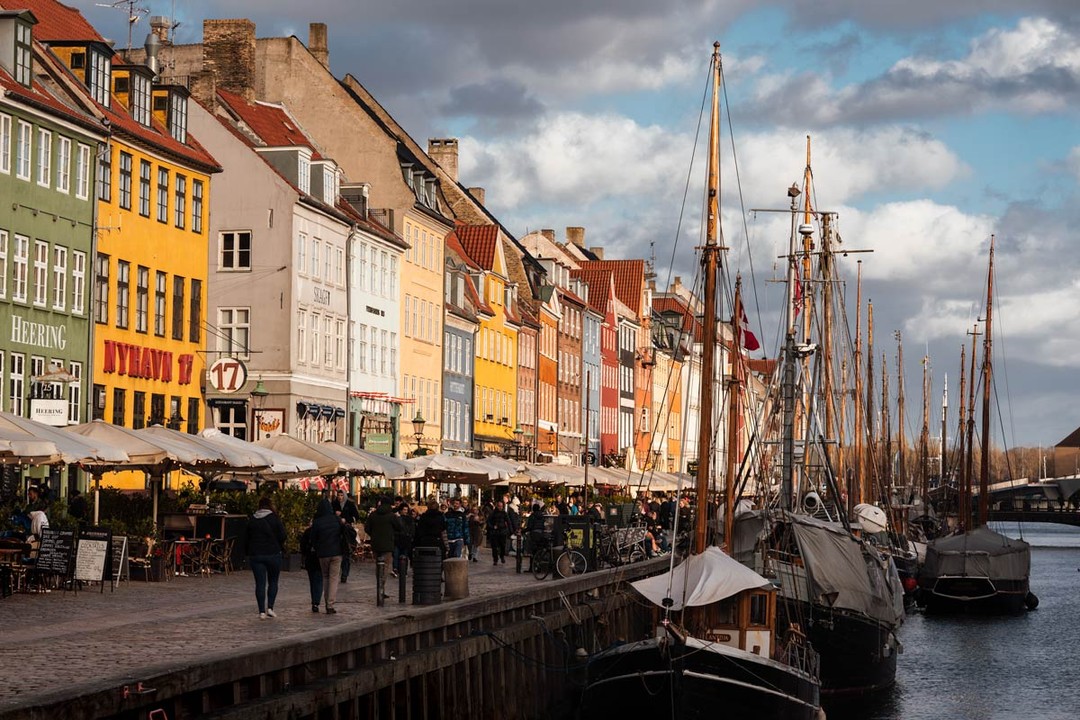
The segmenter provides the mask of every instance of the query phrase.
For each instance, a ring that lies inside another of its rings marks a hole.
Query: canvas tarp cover
[[[898,624],[903,613],[892,600],[894,593],[890,592],[887,562],[879,563],[876,558],[864,556],[862,544],[844,532],[839,532],[817,522],[801,519],[791,525],[803,559],[811,587],[812,597],[827,606],[855,611],[889,624]]]
[[[773,587],[767,579],[728,556],[716,547],[709,547],[703,553],[692,556],[669,572],[631,583],[636,590],[656,605],[662,607],[665,598],[670,597],[674,602],[672,609],[677,611],[685,607],[697,607],[720,601],[743,591],[756,588],[769,589]]]
[[[1006,537],[984,526],[969,532],[936,540],[928,546],[923,573],[931,577],[954,576],[987,577],[993,580],[1021,580],[1028,577],[1030,568],[1030,546],[1024,541]]]

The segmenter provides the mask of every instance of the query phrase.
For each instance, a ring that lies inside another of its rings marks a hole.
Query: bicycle
[[[586,556],[578,550],[568,549],[563,545],[555,546],[553,534],[545,533],[538,539],[537,546],[533,549],[531,570],[535,579],[542,580],[546,578],[553,572],[564,578],[585,573],[588,569],[588,562]]]
[[[645,546],[646,528],[643,524],[622,528],[606,528],[600,538],[598,558],[601,564],[613,567],[644,560],[648,557]]]

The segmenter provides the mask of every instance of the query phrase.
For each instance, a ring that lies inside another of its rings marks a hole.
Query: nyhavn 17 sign
[[[237,392],[243,388],[247,379],[247,372],[244,363],[236,358],[224,357],[215,361],[208,370],[210,386],[216,391],[225,394]]]

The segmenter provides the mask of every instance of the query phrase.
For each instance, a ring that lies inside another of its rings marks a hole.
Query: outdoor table
[[[189,540],[184,539],[174,540],[175,550],[176,572],[177,576],[185,576],[188,574],[184,570],[183,562],[185,557],[198,554],[200,545],[202,541],[197,539]]]

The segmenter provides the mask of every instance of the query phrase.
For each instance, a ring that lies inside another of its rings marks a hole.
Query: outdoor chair
[[[209,542],[208,551],[208,564],[210,571],[230,575],[233,569],[232,562],[232,557],[236,541],[236,537],[233,537],[222,540],[214,540]]]

